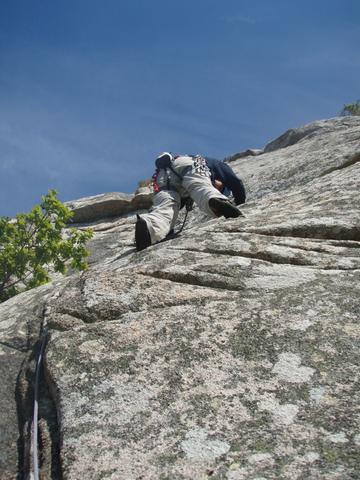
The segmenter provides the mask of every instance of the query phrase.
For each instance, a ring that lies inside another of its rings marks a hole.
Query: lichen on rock
[[[40,415],[42,474],[45,478],[126,480],[153,479],[284,479],[321,478],[327,480],[355,478],[360,470],[359,378],[360,244],[360,118],[329,119],[289,131],[260,151],[232,157],[231,166],[243,179],[248,191],[248,203],[241,208],[246,216],[235,219],[207,219],[195,209],[180,236],[137,253],[133,245],[135,213],[151,204],[150,192],[140,192],[142,198],[112,194],[72,202],[79,228],[92,224],[95,234],[89,245],[91,251],[89,271],[58,279],[49,285],[22,294],[0,305],[0,361],[5,394],[1,399],[0,478],[14,478],[29,471],[28,459],[34,365],[42,330],[47,327],[49,335],[43,369]]]

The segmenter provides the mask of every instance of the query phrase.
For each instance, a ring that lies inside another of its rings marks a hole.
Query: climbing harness
[[[152,181],[153,189],[154,193],[157,193],[162,190],[173,190],[177,191],[177,189],[172,186],[171,181],[172,183],[171,174],[175,175],[181,182],[183,177],[175,171],[173,167],[171,165],[165,168],[161,168],[157,167],[155,172],[152,177]],[[166,186],[162,185],[165,181],[163,177],[161,182],[162,186],[159,185],[159,175],[161,171],[165,172],[166,178]]]
[[[173,161],[177,159],[180,156],[174,156],[174,158],[171,154],[165,153],[155,161],[156,169],[152,177],[152,181],[154,193],[157,193],[162,190],[173,190],[177,191],[177,188],[171,185],[172,181],[171,175],[173,174],[181,183],[184,177],[176,171],[173,166]],[[199,155],[188,155],[192,158],[193,164],[191,168],[192,173],[195,173],[211,178],[211,174],[210,170],[207,165],[205,158]],[[160,182],[161,186],[159,184],[159,175],[162,170],[165,174],[165,178]]]
[[[34,390],[34,407],[33,411],[32,434],[32,441],[33,463],[33,476],[34,480],[39,480],[39,463],[38,440],[38,413],[39,391],[39,386],[41,369],[43,357],[44,352],[48,336],[47,329],[44,329],[42,333],[41,346],[36,365],[35,381]]]

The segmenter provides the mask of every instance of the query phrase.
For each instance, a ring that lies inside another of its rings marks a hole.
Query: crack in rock
[[[343,163],[338,166],[335,166],[323,172],[320,176],[324,176],[336,171],[344,169],[354,165],[359,162],[360,162],[360,152],[357,152],[356,154],[352,156],[347,160]]]

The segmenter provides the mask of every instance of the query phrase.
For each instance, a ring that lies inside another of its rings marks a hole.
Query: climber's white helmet
[[[169,152],[163,152],[156,158],[155,163],[158,168],[168,168],[173,160],[173,157],[171,153]]]

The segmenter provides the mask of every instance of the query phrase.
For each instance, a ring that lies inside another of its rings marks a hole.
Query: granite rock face
[[[283,135],[260,155],[250,155],[233,160],[231,166],[243,179],[248,191],[248,202],[242,209],[246,216],[235,219],[208,219],[194,210],[181,236],[137,253],[134,248],[134,212],[125,210],[121,216],[103,220],[83,217],[78,229],[92,224],[95,234],[91,244],[90,270],[55,280],[51,285],[25,293],[0,305],[1,356],[6,392],[0,407],[6,411],[1,437],[0,478],[15,478],[30,469],[28,455],[34,361],[43,329],[49,329],[40,402],[41,471],[44,478],[129,480],[152,479],[198,480],[297,479],[356,479],[360,470],[359,376],[360,372],[360,118],[346,117],[317,122]]]
[[[241,158],[260,155],[265,152],[261,149],[247,149],[247,150],[240,152],[234,154],[230,156],[225,158],[224,160],[228,163],[232,162]]]
[[[140,209],[148,209],[152,204],[152,193],[149,188],[139,188],[135,195],[115,192],[98,195],[84,198],[74,201],[65,203],[73,212],[72,222],[75,223],[89,222],[110,217],[117,217],[126,214],[130,212],[134,212]]]

